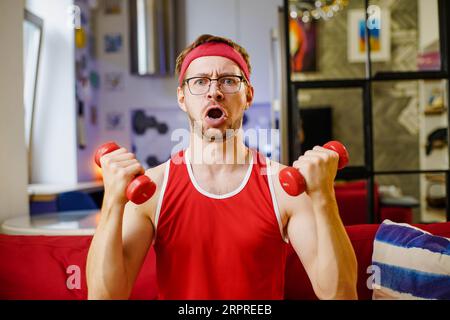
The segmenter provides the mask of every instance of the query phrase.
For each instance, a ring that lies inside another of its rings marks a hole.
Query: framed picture
[[[111,111],[106,113],[105,123],[107,125],[105,126],[107,131],[122,131],[124,128],[124,113],[119,111]]]
[[[115,53],[121,51],[122,45],[122,35],[120,34],[106,34],[104,37],[104,49],[106,53]]]
[[[308,72],[317,71],[316,51],[317,33],[317,24],[315,20],[308,23],[303,23],[300,17],[295,19],[291,18],[289,20],[289,37],[291,61],[291,68],[292,72]]]
[[[104,76],[105,89],[108,91],[123,91],[125,87],[124,82],[124,73],[120,72],[106,72]]]
[[[123,0],[105,0],[105,1],[104,13],[107,15],[114,15],[121,14],[122,10],[121,1]]]
[[[366,47],[366,16],[364,10],[355,9],[348,12],[348,38],[347,42],[348,46],[348,58],[349,62],[362,62],[366,61],[367,50]],[[371,60],[375,62],[390,61],[390,12],[386,9],[381,10],[379,18],[373,18],[371,25],[379,27],[369,28],[369,37],[371,52]]]

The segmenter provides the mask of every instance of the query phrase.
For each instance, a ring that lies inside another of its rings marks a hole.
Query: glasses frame
[[[233,75],[224,75],[217,78],[210,78],[206,76],[197,76],[188,78],[183,81],[183,84],[186,84],[188,88],[190,93],[193,95],[203,95],[209,92],[213,81],[217,81],[219,83],[218,87],[221,92],[225,94],[234,94],[240,91],[242,83],[243,82],[247,83],[246,82],[246,80],[244,76],[240,75],[235,75],[231,74]],[[223,92],[221,85],[219,82],[219,80],[227,77],[235,77],[239,78],[239,86],[236,91],[232,92]],[[208,79],[209,81],[209,85],[207,90],[203,93],[196,93],[198,94],[193,93],[190,87],[189,82],[190,80],[195,79]]]

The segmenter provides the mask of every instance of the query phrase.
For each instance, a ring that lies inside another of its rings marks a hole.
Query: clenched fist
[[[336,152],[320,146],[315,146],[312,150],[308,150],[293,163],[293,167],[299,170],[306,182],[306,191],[308,195],[323,192],[333,192],[334,181],[337,172],[339,159],[339,154]]]
[[[128,200],[126,196],[126,190],[128,185],[137,175],[141,175],[145,173],[145,170],[135,157],[133,153],[128,152],[125,148],[121,148],[106,154],[101,157],[100,160],[103,176],[105,191],[105,197],[108,196],[121,203],[125,204]]]

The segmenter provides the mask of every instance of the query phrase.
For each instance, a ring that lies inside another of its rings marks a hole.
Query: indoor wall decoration
[[[367,59],[366,36],[366,18],[365,11],[360,9],[356,9],[348,11],[348,24],[347,28],[348,36],[348,58],[349,62],[363,62]],[[375,18],[370,24],[370,28],[368,28],[371,54],[371,59],[373,62],[388,61],[390,60],[390,44],[391,40],[390,29],[390,11],[383,9],[380,14],[380,18]]]

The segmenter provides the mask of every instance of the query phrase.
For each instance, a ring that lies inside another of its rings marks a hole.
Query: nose
[[[220,90],[217,80],[213,80],[210,85],[210,87],[207,95],[208,99],[213,99],[218,101],[223,100],[224,96],[224,95]]]

